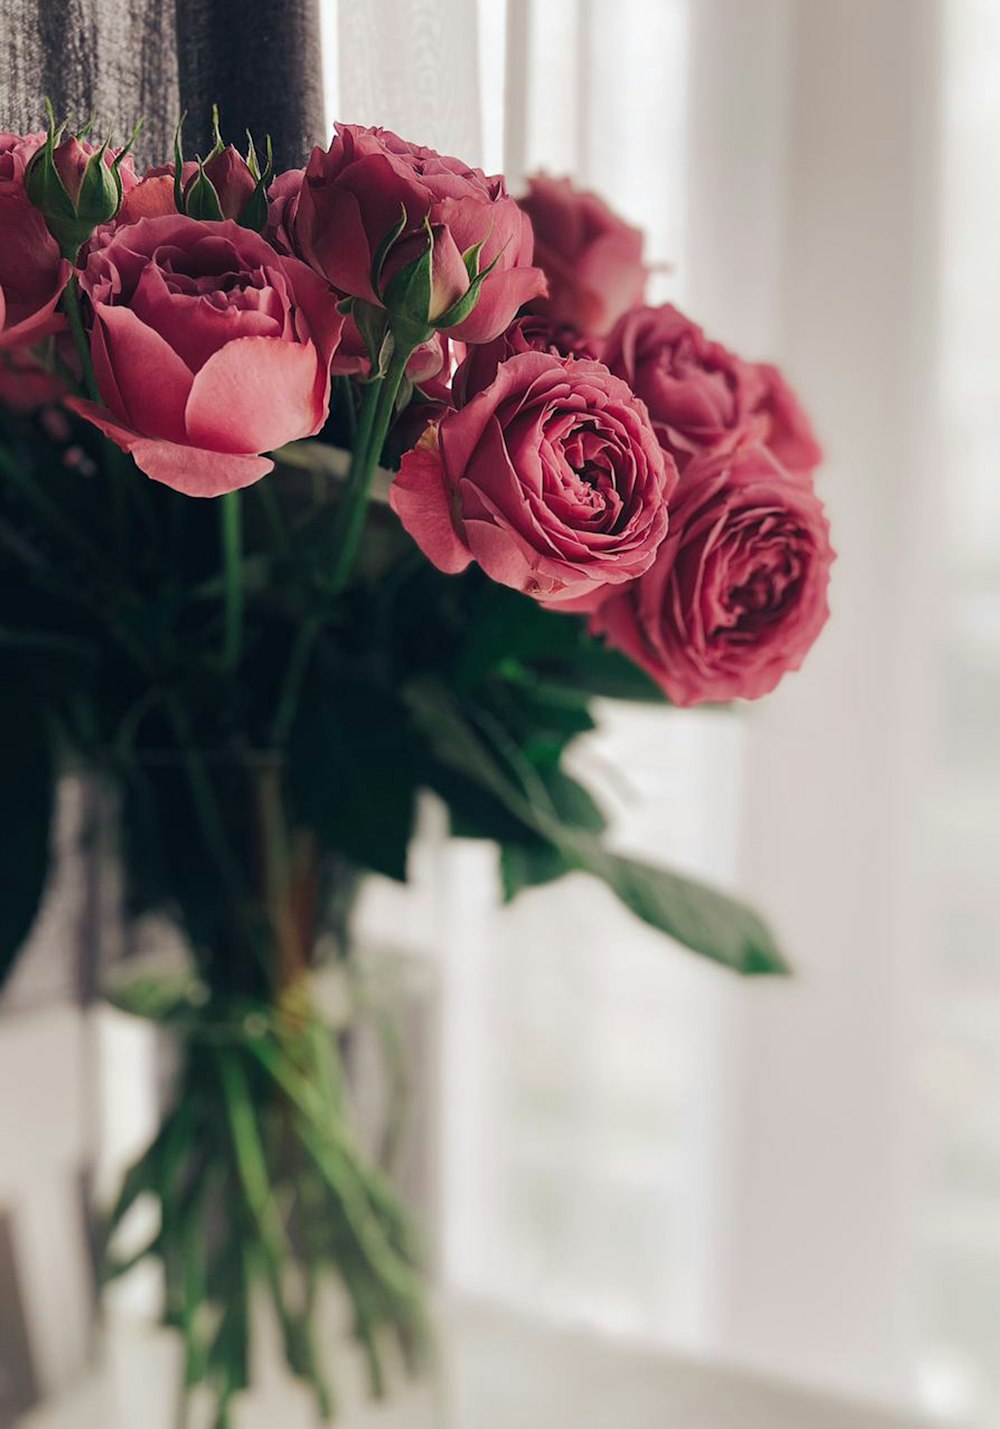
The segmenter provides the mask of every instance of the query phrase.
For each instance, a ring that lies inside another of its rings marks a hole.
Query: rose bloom
[[[453,387],[456,404],[461,405],[478,391],[492,382],[500,363],[512,356],[529,351],[541,351],[564,357],[572,356],[598,359],[600,345],[596,340],[583,337],[576,329],[555,323],[551,317],[543,314],[529,314],[516,320],[492,342],[471,346],[454,374]]]
[[[585,609],[609,588],[635,579],[650,566],[667,529],[667,503],[676,479],[676,469],[659,448],[641,403],[599,363],[531,351],[511,357],[498,367],[493,381],[461,407],[446,413],[405,456],[390,492],[390,504],[429,560],[441,570],[457,574],[475,560],[491,578],[552,605]]]
[[[294,223],[293,247],[339,292],[378,305],[381,300],[372,287],[372,260],[404,212],[407,223],[398,243],[401,251],[412,245],[414,258],[425,247],[424,226],[428,221],[434,230],[435,317],[468,289],[469,280],[461,255],[481,243],[480,271],[496,263],[483,282],[473,312],[449,332],[465,342],[489,341],[505,328],[523,304],[545,292],[544,276],[532,263],[533,242],[530,222],[507,192],[502,176],[491,176],[425,147],[413,145],[384,129],[339,124],[330,150],[313,149],[292,215],[289,190],[276,196],[284,211],[275,224]]]
[[[24,189],[24,177],[28,161],[44,141],[45,135],[20,136],[4,132],[0,136],[0,340],[0,351],[27,346],[42,339],[62,326],[62,317],[54,311],[71,273],[71,266],[63,257],[41,214],[30,202]]]
[[[676,705],[688,705],[739,698],[755,699],[771,691],[786,672],[797,669],[826,621],[829,569],[834,558],[823,508],[813,491],[790,477],[766,448],[754,444],[731,453],[697,459],[688,466],[671,506],[670,530],[650,570],[626,589],[614,593],[591,618],[591,628],[649,672]]]
[[[720,344],[708,339],[700,326],[669,304],[658,307],[637,307],[622,317],[609,335],[601,358],[614,373],[623,378],[646,404],[662,445],[674,456],[681,472],[694,456],[728,449],[756,431],[751,416],[766,392],[762,374]]]
[[[327,415],[331,363],[344,323],[325,285],[300,261],[279,255],[258,235],[230,221],[204,222],[174,214],[122,226],[90,256],[82,281],[93,308],[92,355],[97,384],[106,407],[74,399],[70,404],[125,450],[148,475],[189,495],[212,496],[250,484],[272,469],[273,462],[260,454],[319,431]]]
[[[535,300],[534,309],[548,313],[557,324],[573,326],[586,336],[604,336],[622,313],[642,301],[647,275],[643,259],[643,237],[641,231],[625,223],[597,195],[575,188],[570,180],[538,175],[529,180],[529,193],[520,200],[521,209],[531,218],[535,239],[535,259],[548,278],[549,297]]]

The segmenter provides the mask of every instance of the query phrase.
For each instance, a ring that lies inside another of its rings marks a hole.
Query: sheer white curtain
[[[607,708],[601,732],[579,756],[604,789],[621,843],[700,871],[754,896],[774,917],[801,975],[783,986],[742,986],[654,938],[583,881],[569,880],[496,915],[491,851],[467,844],[431,860],[414,925],[439,950],[442,988],[441,1215],[445,1273],[451,1282],[544,1314],[586,1320],[876,1397],[923,1402],[954,1422],[990,1425],[1000,1413],[1000,1258],[994,1220],[1000,1166],[996,858],[1000,691],[997,378],[995,240],[1000,207],[1000,18],[990,0],[400,0],[326,0],[331,110],[503,167],[515,183],[537,166],[576,175],[649,230],[657,299],[674,297],[727,343],[783,362],[808,401],[830,454],[823,480],[839,551],[831,624],[803,671],[766,704],[737,718]],[[368,907],[373,926],[398,927],[401,905],[382,890]]]

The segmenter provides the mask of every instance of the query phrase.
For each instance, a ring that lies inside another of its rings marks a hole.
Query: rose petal
[[[435,427],[429,427],[415,448],[405,454],[389,493],[390,505],[407,531],[432,563],[447,574],[458,574],[470,564],[472,558],[456,532],[452,516],[451,494],[446,483]]]
[[[289,441],[317,433],[327,414],[316,401],[317,353],[311,345],[301,345],[270,338],[248,337],[233,341],[213,355],[193,379],[186,410],[187,437],[196,445],[233,453],[256,453],[271,450]]]
[[[100,391],[113,409],[120,407],[118,415],[136,430],[147,436],[182,442],[186,437],[185,408],[191,390],[192,376],[190,370],[162,337],[147,326],[127,308],[99,305],[95,317],[95,334],[92,346],[96,377]]]
[[[250,485],[272,470],[275,463],[265,457],[232,455],[145,437],[114,420],[105,409],[92,402],[71,398],[65,403],[68,407],[92,423],[123,450],[131,454],[138,467],[150,477],[188,496],[213,497]]]

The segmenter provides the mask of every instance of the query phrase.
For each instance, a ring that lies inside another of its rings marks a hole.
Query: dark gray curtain
[[[40,127],[44,96],[50,97],[58,113],[82,121],[94,114],[99,132],[111,128],[118,137],[128,132],[138,116],[146,119],[138,151],[141,160],[152,163],[170,158],[173,130],[181,110],[188,111],[185,134],[189,152],[208,152],[211,103],[219,103],[226,136],[239,143],[248,127],[259,141],[270,132],[278,168],[302,164],[311,145],[323,138],[324,122],[318,0],[0,0],[0,130]]]

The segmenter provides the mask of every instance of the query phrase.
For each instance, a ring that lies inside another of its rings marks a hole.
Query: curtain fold
[[[325,130],[318,0],[133,0],[0,0],[0,126],[21,130],[43,123],[43,100],[49,97],[57,113],[82,124],[93,115],[98,132],[109,129],[121,139],[140,116],[145,122],[136,151],[145,162],[162,161],[170,154],[174,128],[181,111],[188,111],[186,134],[189,150],[206,153],[211,143],[211,103],[219,103],[226,134],[239,141],[248,127],[259,140],[271,134],[277,167],[299,165]]]

